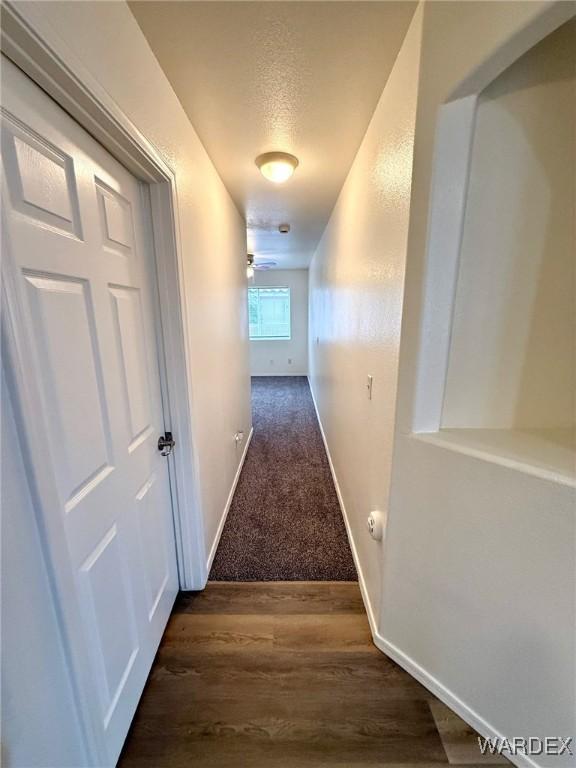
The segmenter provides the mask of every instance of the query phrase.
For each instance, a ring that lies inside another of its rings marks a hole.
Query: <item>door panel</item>
[[[144,328],[140,293],[137,288],[109,285],[113,305],[118,351],[125,393],[125,407],[129,420],[130,443],[127,451],[132,452],[151,429],[150,396],[148,381],[147,358],[144,342]]]
[[[98,741],[104,746],[109,765],[117,759],[177,591],[176,559],[167,463],[155,446],[164,429],[154,317],[154,273],[145,238],[147,210],[140,183],[13,65],[3,60],[2,152],[9,268],[13,274],[22,327],[17,328],[19,349],[43,412],[44,426],[38,424],[25,436],[34,462],[47,467],[59,506],[59,515],[45,515],[49,539],[60,536],[66,543],[67,562],[54,564],[71,572],[80,632],[81,652],[90,666]],[[47,446],[45,457],[34,453],[36,443]]]
[[[3,158],[9,170],[7,174],[13,207],[24,215],[66,232],[80,236],[80,227],[77,196],[74,177],[72,160],[47,141],[43,141],[31,132],[20,130],[16,124],[14,132],[7,132],[3,137]]]
[[[104,476],[112,467],[109,420],[102,385],[102,371],[99,356],[94,344],[96,334],[86,281],[60,277],[40,276],[22,272],[28,292],[31,325],[33,330],[33,342],[41,371],[46,402],[51,404],[48,414],[52,433],[58,436],[60,454],[57,468],[59,473],[58,484],[65,511],[69,512],[86,493],[93,489],[95,480]],[[79,441],[84,447],[83,451],[74,450]]]
[[[159,496],[161,492],[156,476],[152,475],[136,495],[137,508],[136,510],[142,558],[147,564],[145,581],[148,616],[149,621],[153,620],[170,574],[167,568],[167,542],[164,528],[161,517],[157,512],[161,508]]]
[[[103,716],[104,722],[108,721],[113,713],[113,708],[129,675],[132,666],[138,653],[138,633],[134,615],[133,598],[130,593],[129,578],[120,548],[117,528],[114,524],[81,567],[87,622],[90,633],[94,639],[95,655],[101,662],[103,677],[101,681]],[[116,629],[121,626],[124,631],[120,634]]]
[[[116,252],[122,255],[123,251],[117,249],[132,249],[133,237],[132,217],[130,203],[105,185],[104,181],[96,180],[96,186],[98,195],[104,247],[112,252]]]

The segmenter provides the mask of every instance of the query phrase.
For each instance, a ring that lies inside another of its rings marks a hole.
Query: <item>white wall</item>
[[[245,225],[126,3],[88,0],[82,3],[68,2],[32,3],[52,24],[83,65],[99,82],[146,138],[157,147],[176,174],[181,242],[185,272],[186,313],[188,321],[194,440],[199,463],[199,485],[205,529],[206,558],[213,545],[243,449],[235,443],[234,434],[242,430],[247,438],[251,428],[245,264],[246,244]],[[222,375],[224,360],[226,375]]]
[[[308,371],[308,269],[297,269],[293,270],[278,270],[256,271],[252,286],[290,287],[291,293],[291,340],[265,341],[258,340],[250,342],[250,371],[252,376],[281,375],[306,375]]]
[[[432,423],[441,409],[444,390],[436,386],[442,356],[431,341],[430,329],[451,305],[444,297],[446,276],[441,259],[434,265],[426,242],[435,225],[428,213],[449,210],[455,187],[453,176],[442,188],[432,188],[433,175],[443,176],[434,165],[439,109],[451,96],[463,97],[481,91],[521,55],[575,11],[573,5],[539,2],[481,3],[426,3],[415,142],[411,206],[398,390],[397,419],[388,529],[384,546],[383,585],[378,644],[421,679],[482,732],[510,737],[570,735],[574,733],[576,661],[575,612],[575,494],[571,485],[552,482],[523,467],[504,464],[497,455],[478,458],[466,450],[443,446],[432,438],[413,434],[424,424]],[[569,765],[573,758],[534,756],[532,765]],[[432,390],[432,399],[419,396]],[[514,762],[529,764],[519,756]]]
[[[378,614],[381,578],[381,546],[370,538],[365,523],[370,509],[387,509],[390,477],[399,344],[410,199],[413,137],[415,123],[422,12],[417,11],[310,267],[310,381],[338,483],[370,611]],[[367,400],[367,375],[373,375],[373,400]]]
[[[477,110],[448,374],[442,422],[444,427],[523,428],[555,428],[572,426],[574,415],[575,296],[574,292],[576,120],[576,24],[563,26],[515,63],[482,93]]]

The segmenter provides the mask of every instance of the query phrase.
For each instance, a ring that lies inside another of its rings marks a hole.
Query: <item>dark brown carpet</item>
[[[348,581],[357,579],[344,525],[307,380],[303,377],[256,377],[251,380],[254,434],[237,487],[209,578],[218,581]]]

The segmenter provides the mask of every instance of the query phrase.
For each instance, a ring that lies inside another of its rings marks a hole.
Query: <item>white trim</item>
[[[493,739],[505,739],[504,735],[495,728],[464,702],[454,693],[443,685],[440,681],[428,672],[414,660],[376,631],[373,635],[373,641],[377,648],[392,659],[464,720],[482,736]],[[539,768],[541,767],[526,754],[506,755],[510,762],[523,768]]]
[[[154,236],[155,257],[160,305],[159,336],[163,343],[166,362],[166,375],[162,392],[167,424],[171,424],[178,446],[169,464],[181,587],[185,589],[199,589],[205,582],[204,526],[201,512],[198,462],[193,446],[192,406],[188,332],[175,174],[158,150],[146,139],[94,77],[90,74],[47,20],[41,4],[25,4],[7,0],[2,7],[1,50],[64,109],[108,151],[139,179],[149,184]]]
[[[416,440],[450,451],[474,458],[528,475],[571,488],[576,489],[576,479],[573,475],[533,464],[527,461],[502,454],[488,448],[478,447],[467,443],[465,436],[460,438],[452,434],[444,434],[442,430],[435,432],[418,432],[410,433],[406,436],[411,439]]]
[[[189,354],[188,323],[186,315],[186,302],[177,213],[176,187],[173,180],[169,183],[148,185],[151,203],[155,254],[167,254],[167,259],[155,259],[159,304],[159,330],[165,362],[163,395],[166,429],[172,428],[177,444],[169,460],[179,577],[181,589],[198,589],[205,581],[206,575],[203,570],[204,550],[204,522],[201,509],[200,492],[200,473],[197,454],[193,442],[193,419],[192,406],[194,401]],[[179,306],[167,306],[168,301]]]
[[[252,378],[273,377],[303,377],[308,378],[308,374],[307,371],[299,372],[278,372],[274,373],[268,372],[264,373],[252,372],[251,375]]]
[[[355,544],[344,501],[341,491],[328,444],[309,376],[307,376],[310,391],[330,468],[332,477],[345,525],[348,539],[354,562],[358,575],[358,580],[361,593],[373,637],[377,635],[377,624],[376,619],[367,588],[365,579]]]
[[[428,222],[426,272],[425,282],[427,290],[423,297],[421,327],[421,350],[417,363],[414,414],[414,432],[434,432],[441,426],[443,402],[448,366],[456,292],[460,261],[460,254],[464,225],[472,147],[476,120],[477,96],[468,97],[442,105],[438,113],[434,154],[435,160],[432,177],[430,199],[430,214]],[[450,188],[450,194],[442,193],[446,188]]]
[[[222,533],[230,508],[233,498],[240,476],[254,431],[252,426],[247,440],[225,505],[206,563],[206,581],[210,572],[212,565],[220,540]]]

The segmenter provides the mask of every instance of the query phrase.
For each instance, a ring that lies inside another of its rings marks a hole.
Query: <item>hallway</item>
[[[470,768],[499,763],[525,768],[575,768],[576,750],[576,260],[576,4],[562,0],[391,2],[140,0],[61,2],[0,0],[2,212],[1,509],[1,768]]]
[[[374,645],[307,378],[302,376],[252,377],[253,435],[210,574],[210,580],[204,592],[180,592],[119,761],[121,768],[180,768],[192,764],[201,768],[329,768],[374,768],[380,766],[440,768],[449,765],[471,766],[484,762],[507,762],[504,758],[480,756],[476,732]]]
[[[305,580],[351,581],[357,578],[343,519],[331,474],[307,379],[301,376],[252,377],[253,436],[246,458],[210,574],[210,579],[217,581],[279,581]]]
[[[374,646],[357,583],[312,582],[232,584],[211,582],[204,592],[180,594],[167,628],[120,759],[120,768],[188,768],[316,768],[334,766],[350,768],[419,765],[423,768],[507,761],[493,756],[481,760],[475,732],[437,700],[428,691]]]

